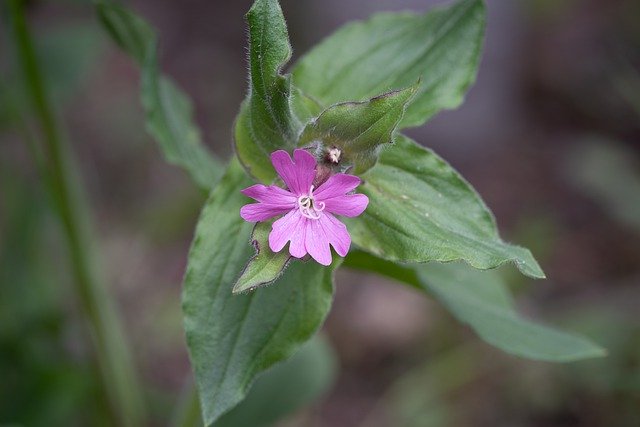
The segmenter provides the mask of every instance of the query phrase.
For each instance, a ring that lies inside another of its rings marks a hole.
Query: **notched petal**
[[[265,203],[295,206],[296,196],[290,192],[284,189],[274,185],[267,186],[262,184],[256,184],[240,191],[241,193],[256,200],[256,201]]]
[[[353,190],[362,182],[358,176],[339,173],[334,175],[333,175],[314,192],[314,196],[319,200],[324,201],[331,198],[344,195]]]
[[[271,154],[271,161],[277,173],[283,180],[291,192],[297,195],[305,194],[309,189],[315,176],[316,161],[314,157],[304,150],[296,149],[294,153],[295,164],[288,152],[281,150],[276,151]]]
[[[264,203],[254,203],[242,206],[240,210],[240,215],[246,222],[258,222],[267,220],[279,215],[281,215],[291,210],[291,207]]]
[[[329,241],[325,233],[323,228],[318,220],[309,220],[306,225],[305,245],[306,249],[313,259],[322,265],[327,266],[331,264],[332,258]]]
[[[353,194],[349,195],[345,195],[332,198],[324,201],[325,205],[325,210],[333,214],[349,217],[356,217],[363,213],[368,206],[369,200],[367,196],[363,194]]]

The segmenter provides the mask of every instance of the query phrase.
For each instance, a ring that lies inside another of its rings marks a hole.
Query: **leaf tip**
[[[523,274],[534,279],[544,279],[548,278],[538,263],[529,252],[530,256],[525,259],[519,258],[514,261],[519,271]]]
[[[583,361],[590,359],[597,359],[601,358],[608,357],[609,353],[608,350],[601,346],[584,337],[579,337],[583,342],[583,344],[586,348],[581,352],[574,354],[568,356],[557,360],[553,360],[551,361],[565,362],[567,363]]]

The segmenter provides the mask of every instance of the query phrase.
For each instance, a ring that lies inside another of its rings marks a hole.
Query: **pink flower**
[[[242,193],[254,199],[259,203],[247,204],[241,208],[240,214],[243,219],[250,222],[264,221],[279,215],[286,214],[274,222],[269,237],[269,245],[272,251],[279,253],[289,241],[289,252],[293,257],[302,258],[308,253],[321,265],[330,265],[332,261],[330,244],[338,255],[345,257],[352,242],[345,225],[333,215],[352,217],[360,215],[368,205],[368,197],[362,194],[347,194],[356,188],[361,182],[358,177],[340,173],[331,176],[314,190],[313,182],[316,175],[316,159],[309,153],[298,148],[294,152],[294,162],[286,151],[280,150],[272,153],[271,158],[273,166],[288,188],[284,189],[273,185],[268,186],[257,184],[242,190]]]

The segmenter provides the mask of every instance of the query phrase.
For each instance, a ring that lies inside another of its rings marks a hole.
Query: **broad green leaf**
[[[360,217],[346,220],[354,243],[364,250],[386,260],[400,262],[416,262],[464,260],[475,268],[484,269],[494,268],[506,262],[514,262],[523,274],[536,278],[543,278],[544,274],[535,260],[527,249],[505,243],[500,239],[493,216],[479,196],[467,182],[447,163],[431,151],[417,144],[405,136],[397,135],[395,147],[383,151],[376,166],[362,176],[364,182],[357,190],[369,196],[369,205]]]
[[[168,79],[160,75],[156,55],[156,32],[142,19],[124,7],[110,2],[102,2],[97,4],[98,13],[101,21],[116,43],[139,63],[142,69],[141,84],[141,99],[145,110],[147,130],[158,142],[166,160],[186,170],[200,187],[207,190],[216,182],[222,171],[222,165],[206,148],[202,142],[199,130],[193,119],[192,105],[190,99]]]
[[[365,102],[349,102],[333,105],[326,110],[316,119],[307,124],[300,138],[299,145],[304,147],[315,143],[322,152],[327,152],[333,148],[338,148],[341,153],[340,163],[345,166],[353,168],[352,173],[359,175],[371,168],[377,160],[380,149],[384,144],[389,144],[393,142],[393,134],[403,115],[406,106],[418,88],[418,83],[408,88],[390,92],[375,97]]]
[[[452,312],[456,318],[472,327],[483,340],[511,354],[531,359],[558,362],[566,362],[602,356],[606,354],[605,350],[583,337],[555,330],[548,327],[536,324],[519,316],[513,307],[513,303],[505,285],[494,272],[480,272],[454,265],[445,265],[431,264],[417,268],[418,275],[424,287]]]
[[[307,122],[311,119],[318,116],[323,111],[323,106],[315,100],[302,92],[299,88],[292,86],[291,108],[298,119],[303,124]]]
[[[185,328],[190,356],[199,392],[205,425],[209,426],[243,399],[256,376],[263,371],[290,356],[317,331],[330,308],[333,290],[332,275],[340,260],[336,261],[331,269],[312,262],[299,262],[289,267],[273,286],[259,289],[247,295],[233,295],[231,289],[239,272],[253,253],[249,240],[252,225],[239,218],[239,209],[247,200],[239,191],[252,183],[237,162],[233,161],[222,179],[210,195],[199,220],[189,257],[183,292],[183,307]]]
[[[283,417],[311,403],[325,393],[334,381],[336,374],[336,362],[333,350],[327,341],[321,335],[317,335],[306,343],[295,355],[285,362],[277,365],[259,377],[244,401],[222,417],[215,423],[214,427],[237,427],[241,426],[266,427],[271,425]]]
[[[268,236],[271,230],[272,221],[258,223],[254,228],[251,240],[256,251],[255,255],[251,258],[233,287],[233,293],[240,293],[254,289],[258,287],[266,285],[274,281],[283,273],[291,258],[287,250],[283,250],[277,253],[272,252],[268,243]]]
[[[262,427],[271,426],[277,421],[312,403],[322,396],[335,382],[337,371],[336,354],[328,341],[321,334],[317,334],[306,343],[289,359],[276,365],[259,376],[244,400],[214,423],[212,427],[236,427],[243,426]],[[178,426],[202,426],[200,406],[196,390],[194,388],[185,398],[171,425]]]
[[[256,0],[246,16],[249,29],[249,45],[250,91],[242,106],[236,125],[235,145],[238,157],[243,165],[251,175],[264,182],[271,182],[274,176],[269,157],[272,152],[279,149],[293,149],[301,125],[291,108],[292,98],[291,75],[282,76],[279,72],[291,57],[291,52],[285,20],[277,0]]]
[[[485,23],[485,9],[481,0],[461,0],[450,6],[436,9],[428,13],[420,15],[406,12],[378,14],[367,20],[348,24],[329,37],[302,58],[295,66],[292,73],[294,84],[326,106],[345,101],[366,99],[390,89],[409,86],[421,77],[422,83],[417,94],[408,108],[399,128],[420,125],[440,110],[455,108],[460,104],[467,89],[474,82],[478,66]]]
[[[402,266],[385,261],[360,251],[352,251],[345,260],[344,266],[360,270],[372,271],[411,286],[426,293],[439,301],[461,322],[467,324],[486,342],[508,353],[531,359],[558,362],[572,361],[603,356],[606,352],[600,347],[583,337],[553,329],[522,318],[515,310],[512,298],[506,285],[497,273],[477,271],[458,263],[441,264],[435,263]]]

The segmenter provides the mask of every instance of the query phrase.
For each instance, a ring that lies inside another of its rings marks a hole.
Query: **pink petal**
[[[314,196],[317,200],[322,201],[335,197],[344,195],[350,191],[354,190],[362,181],[357,177],[352,175],[338,173],[332,176],[316,190],[314,192]]]
[[[309,190],[315,176],[316,160],[312,155],[304,150],[296,149],[294,153],[295,164],[285,150],[278,150],[271,154],[271,161],[277,173],[283,180],[291,192],[297,195],[306,194]]]
[[[295,207],[297,199],[295,195],[284,189],[273,185],[267,186],[260,184],[256,184],[241,191],[241,193],[256,200],[256,201],[264,203],[291,206],[291,208]]]
[[[300,220],[296,226],[290,241],[289,250],[290,255],[297,258],[303,258],[307,253],[305,246],[306,228],[307,228],[306,224],[309,220],[300,214]]]
[[[271,233],[269,235],[269,244],[272,251],[277,252],[281,251],[288,242],[291,241],[289,251],[291,255],[297,258],[301,258],[307,254],[304,246],[306,222],[308,220],[300,214],[299,210],[296,209],[274,222]]]
[[[324,200],[325,206],[325,211],[338,215],[349,217],[355,217],[361,214],[366,208],[368,206],[369,200],[367,196],[363,194],[353,194],[349,195],[345,195],[336,197],[330,199]]]
[[[338,255],[345,257],[349,250],[351,242],[350,236],[345,225],[329,213],[324,213],[318,221],[320,223],[329,242],[333,247]]]
[[[319,263],[326,266],[331,265],[332,258],[329,244],[329,240],[326,235],[322,226],[318,220],[308,220],[306,224],[305,247],[308,253]]]
[[[245,221],[254,222],[264,221],[273,217],[289,212],[292,208],[288,206],[277,205],[265,203],[255,203],[244,205],[240,210],[240,215]]]

